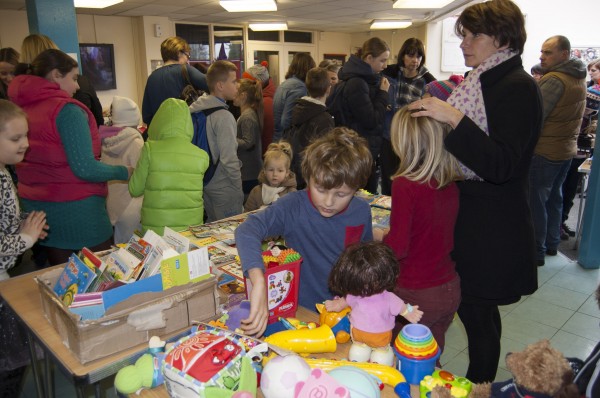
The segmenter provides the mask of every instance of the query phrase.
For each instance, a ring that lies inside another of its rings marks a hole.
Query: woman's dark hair
[[[356,296],[368,297],[394,288],[399,272],[399,266],[394,252],[384,243],[372,241],[372,242],[355,244],[348,247],[344,250],[329,275],[329,287],[332,292],[343,296],[350,294]]]
[[[519,55],[523,53],[525,41],[527,37],[525,29],[525,22],[523,14],[517,5],[509,0],[492,0],[486,2],[475,4],[465,9],[458,18],[455,25],[455,33],[459,36],[464,37],[464,30],[466,29],[473,33],[482,33],[494,37],[500,47],[506,45],[513,51],[517,51]]]
[[[398,64],[404,67],[404,55],[411,55],[409,56],[417,55],[423,58],[421,61],[418,68],[421,68],[425,63],[426,59],[424,45],[420,39],[416,38],[408,38],[403,44],[399,51],[398,56]]]
[[[296,53],[293,57],[292,61],[284,78],[287,79],[294,76],[304,82],[306,78],[307,72],[311,69],[316,67],[316,63],[312,57],[309,53]]]
[[[62,75],[66,75],[74,69],[78,67],[78,63],[68,55],[60,50],[54,49],[49,49],[42,52],[33,60],[29,73],[41,77],[46,77],[52,70],[57,69]]]

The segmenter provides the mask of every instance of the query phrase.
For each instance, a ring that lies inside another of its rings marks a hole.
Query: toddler
[[[390,290],[394,288],[399,271],[394,252],[385,244],[378,242],[351,245],[342,253],[329,275],[329,289],[343,297],[325,301],[326,310],[338,313],[348,306],[352,308],[349,316],[353,343],[349,352],[350,361],[382,363],[391,367],[394,363],[394,354],[390,345],[396,316],[400,315],[412,323],[417,323],[423,314],[418,305],[414,306],[405,303]]]
[[[372,158],[365,139],[352,130],[345,128],[334,128],[331,132],[317,139],[307,147],[302,165],[303,173],[307,181],[307,189],[287,194],[262,211],[252,214],[235,230],[235,241],[245,275],[251,280],[253,287],[250,298],[251,308],[249,317],[242,321],[242,328],[248,335],[261,335],[266,328],[268,316],[267,293],[261,247],[262,240],[271,236],[282,236],[288,246],[299,252],[303,258],[300,276],[299,304],[307,308],[315,308],[315,303],[321,303],[331,296],[326,281],[333,265],[345,247],[353,243],[372,240],[372,223],[370,207],[367,202],[354,196],[356,192],[366,181],[372,169]]]
[[[421,323],[429,327],[442,351],[445,343],[445,333],[453,319],[461,299],[460,280],[455,270],[455,264],[451,257],[454,244],[454,229],[459,207],[458,189],[454,181],[461,178],[460,168],[456,159],[444,149],[444,139],[450,127],[427,117],[413,118],[407,107],[403,107],[394,115],[391,125],[391,141],[394,150],[400,159],[399,169],[392,178],[392,206],[389,231],[374,230],[375,239],[381,239],[393,249],[399,262],[400,272],[394,292],[404,299],[419,306],[424,313]],[[401,318],[395,331],[401,329]]]
[[[290,171],[290,167],[293,155],[290,144],[284,141],[277,143],[273,143],[269,145],[264,156],[264,165],[258,177],[259,185],[255,186],[250,193],[244,207],[245,212],[256,210],[275,201],[279,198],[288,193],[296,191],[296,179],[294,173]]]
[[[129,98],[114,96],[111,106],[111,116],[112,126],[100,126],[99,131],[102,143],[102,162],[111,165],[120,165],[135,168],[140,156],[144,141],[141,133],[137,130],[141,117],[137,104]],[[128,242],[136,229],[141,229],[140,221],[141,215],[142,197],[134,198],[129,194],[127,181],[114,180],[108,182],[107,210],[111,222],[114,227],[114,240],[116,244]]]
[[[209,162],[207,153],[192,143],[193,131],[192,121],[188,106],[184,101],[172,98],[168,98],[162,103],[152,119],[148,140],[144,145],[140,158],[129,182],[129,192],[134,197],[144,196],[142,205],[141,220],[144,232],[150,228],[162,236],[165,225],[177,231],[187,229],[189,225],[203,224],[203,178]]]
[[[27,135],[28,131],[28,125],[26,113],[10,101],[0,99],[0,196],[1,200],[0,213],[0,280],[5,280],[9,278],[7,271],[15,265],[18,256],[33,246],[38,239],[44,239],[47,235],[46,214],[42,211],[33,211],[28,214],[21,213],[19,202],[14,184],[6,166],[13,165],[22,161],[29,146]]]

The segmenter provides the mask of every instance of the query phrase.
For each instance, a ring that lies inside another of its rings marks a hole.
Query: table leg
[[[29,345],[31,366],[32,370],[38,398],[44,398],[44,393],[42,383],[40,379],[40,369],[38,368],[37,357],[35,346],[35,341],[32,336],[30,332],[27,332],[27,337]],[[45,357],[48,356],[44,352]]]
[[[53,370],[52,363],[50,358],[47,354],[44,359],[45,372],[46,384],[45,388],[47,395],[45,395],[49,398],[53,398],[54,396],[54,383]]]
[[[579,240],[581,232],[582,226],[582,216],[584,204],[583,205],[584,200],[585,186],[587,175],[583,174],[582,176],[580,193],[578,215],[576,229],[574,247],[573,245],[573,250],[578,250]]]
[[[77,384],[76,389],[77,398],[85,398],[85,385],[78,385]],[[98,395],[95,396],[98,397]]]
[[[94,382],[95,392],[95,397],[97,398],[101,398],[101,387],[100,382],[96,382],[95,384]]]

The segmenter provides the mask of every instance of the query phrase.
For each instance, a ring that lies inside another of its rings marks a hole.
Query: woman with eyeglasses
[[[188,65],[190,58],[190,45],[182,38],[177,36],[168,38],[161,43],[161,54],[164,65],[152,72],[147,81],[144,93],[142,108],[142,120],[149,128],[152,118],[164,100],[168,98],[180,98],[182,92],[184,87],[190,83],[198,90],[208,91],[205,75],[195,68]],[[187,72],[189,83],[184,76],[184,67]]]

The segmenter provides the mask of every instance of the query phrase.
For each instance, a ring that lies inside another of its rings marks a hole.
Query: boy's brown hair
[[[217,83],[227,81],[230,72],[237,72],[237,68],[234,64],[229,61],[222,60],[218,60],[211,64],[207,71],[206,78],[207,83],[210,93],[213,93]]]
[[[307,72],[306,81],[306,85],[308,93],[312,98],[318,98],[322,97],[326,94],[328,89],[331,85],[330,79],[326,69],[324,68],[317,67],[311,69]]]
[[[8,100],[0,99],[0,132],[4,131],[7,123],[15,118],[20,117],[27,119],[27,114],[20,107]]]
[[[161,44],[161,54],[163,62],[172,61],[178,61],[180,53],[190,54],[191,49],[189,45],[186,40],[177,36],[166,38]]]
[[[397,259],[393,251],[385,243],[372,241],[374,242],[360,243],[351,245],[343,251],[330,273],[328,283],[330,290],[339,295],[344,296],[348,294],[365,297],[394,289],[399,272],[399,267]]]
[[[331,189],[340,187],[345,184],[349,187],[357,190],[365,185],[372,171],[372,157],[366,140],[358,135],[354,130],[344,127],[335,127],[328,133],[312,142],[305,150],[302,162],[302,174],[307,182],[311,180],[325,189]]]

